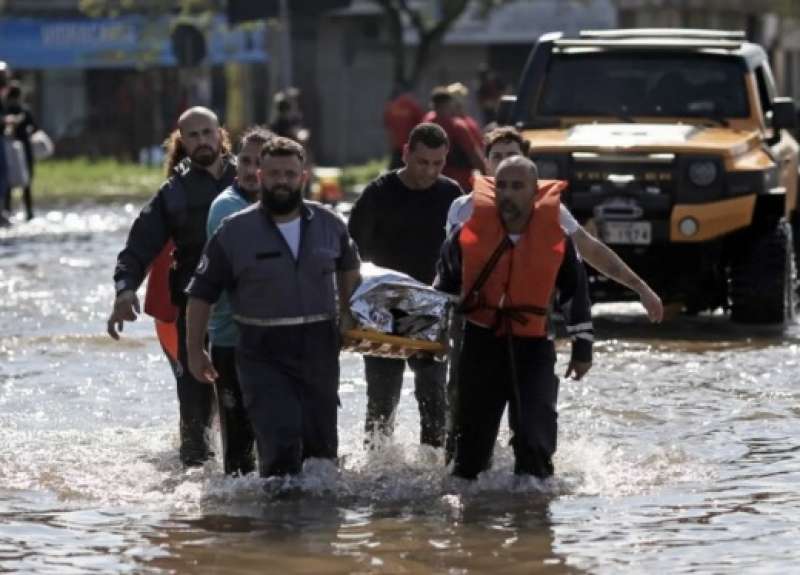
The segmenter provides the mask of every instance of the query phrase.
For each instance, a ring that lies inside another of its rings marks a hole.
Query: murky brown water
[[[507,434],[499,441],[495,469],[472,486],[450,479],[441,464],[441,454],[416,447],[418,422],[411,386],[406,387],[395,444],[378,454],[365,454],[360,443],[366,392],[359,357],[343,357],[341,453],[347,457],[341,471],[311,464],[299,482],[301,495],[279,500],[266,498],[256,477],[225,478],[217,461],[191,473],[182,471],[177,458],[177,410],[174,385],[147,318],[125,330],[123,343],[113,343],[104,333],[104,322],[112,297],[111,268],[133,214],[132,206],[58,212],[0,233],[0,571],[35,573],[265,573],[789,573],[800,563],[800,467],[799,348],[798,331],[750,333],[717,317],[684,318],[656,328],[645,323],[634,304],[599,306],[597,362],[585,383],[563,382],[560,397],[561,430],[556,481],[550,485],[514,481]]]

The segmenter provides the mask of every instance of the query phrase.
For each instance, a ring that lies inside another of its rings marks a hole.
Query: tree
[[[119,16],[120,14],[133,13],[145,14],[156,16],[170,13],[193,14],[203,13],[224,8],[224,0],[79,0],[79,7],[81,11],[91,17]]]
[[[417,85],[433,51],[440,46],[445,35],[472,2],[468,0],[429,0],[425,2],[414,2],[410,0],[373,0],[383,11],[388,21],[391,41],[391,47],[394,64],[393,78],[395,85],[413,87]],[[418,43],[411,67],[406,66],[407,48],[404,41],[404,30],[407,22],[418,36]],[[479,0],[477,6],[484,18],[494,9],[513,0]]]

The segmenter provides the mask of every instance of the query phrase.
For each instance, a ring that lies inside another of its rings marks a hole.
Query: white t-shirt
[[[449,209],[447,217],[446,228],[447,236],[458,225],[464,224],[471,216],[474,209],[474,205],[471,193],[454,200]],[[565,234],[572,236],[578,231],[580,225],[568,209],[562,204],[560,204],[559,222]]]
[[[301,219],[298,215],[298,217],[288,222],[282,223],[277,223],[278,228],[284,237],[295,259],[298,259],[301,225]]]

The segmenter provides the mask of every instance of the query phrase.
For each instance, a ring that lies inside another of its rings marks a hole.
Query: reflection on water
[[[797,547],[800,475],[797,374],[798,327],[782,332],[737,328],[720,315],[676,319],[656,328],[645,323],[636,304],[596,305],[598,342],[594,368],[585,382],[562,381],[557,479],[546,484],[514,479],[507,431],[498,442],[494,468],[473,485],[448,477],[440,452],[417,446],[418,415],[410,385],[404,390],[396,440],[375,454],[362,450],[365,385],[359,356],[343,355],[340,470],[312,460],[290,490],[275,493],[254,476],[225,478],[218,461],[185,473],[178,462],[175,388],[147,318],[127,327],[122,342],[112,342],[104,333],[104,322],[113,294],[109,275],[135,209],[121,206],[59,212],[0,231],[0,536],[0,571],[51,573],[258,573],[267,572],[342,573],[638,573],[645,572],[694,573],[791,572],[800,559]]]

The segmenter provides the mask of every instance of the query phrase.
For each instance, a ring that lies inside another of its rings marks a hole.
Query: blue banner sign
[[[46,20],[40,19],[0,19],[0,58],[16,69],[101,68],[143,68],[157,66],[177,66],[170,37],[174,24],[185,21],[171,18],[148,19],[140,16],[127,16],[111,19]],[[205,37],[207,55],[204,64],[222,64],[228,62],[264,62],[268,59],[265,44],[265,24],[259,23],[230,27],[222,16],[211,19],[207,24],[196,24]]]

